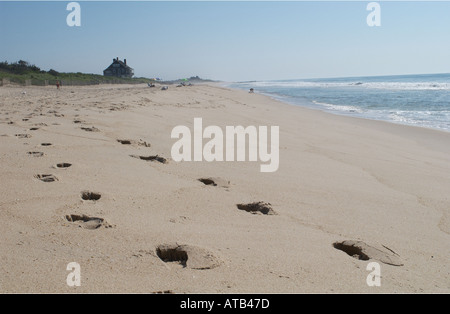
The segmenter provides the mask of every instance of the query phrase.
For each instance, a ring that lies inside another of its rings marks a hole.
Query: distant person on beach
[[[58,81],[56,81],[56,85],[57,89],[60,89],[60,82]]]
[[[249,92],[252,93],[254,92],[254,89],[252,88],[251,87]]]

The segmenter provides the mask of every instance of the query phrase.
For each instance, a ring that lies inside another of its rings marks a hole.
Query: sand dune
[[[450,198],[450,133],[334,115],[284,104],[264,96],[211,85],[202,85],[162,90],[145,86],[104,86],[83,87],[0,87],[0,94],[0,194],[0,292],[84,292],[265,293],[338,292],[450,292]],[[202,117],[204,125],[229,126],[280,126],[280,162],[278,172],[260,173],[260,162],[175,162],[171,157],[171,130],[178,125],[192,127],[195,117]],[[381,269],[381,287],[369,287],[366,282],[368,262],[379,262]],[[69,287],[66,282],[67,264],[77,262],[81,268],[81,287]]]

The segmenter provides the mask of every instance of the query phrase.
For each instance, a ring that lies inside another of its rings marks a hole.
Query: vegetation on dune
[[[146,78],[129,78],[107,77],[95,74],[87,74],[79,72],[75,73],[64,73],[51,69],[47,71],[42,70],[38,67],[27,62],[27,61],[20,60],[14,63],[0,62],[0,80],[8,77],[11,83],[24,85],[27,83],[33,85],[39,85],[43,86],[47,84],[52,85],[56,84],[56,81],[60,81],[64,85],[90,85],[116,83],[117,84],[132,84],[147,83],[153,80]]]

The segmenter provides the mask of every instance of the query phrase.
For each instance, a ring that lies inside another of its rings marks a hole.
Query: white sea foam
[[[364,113],[364,110],[355,106],[345,105],[339,105],[326,103],[315,101],[313,101],[314,104],[322,106],[330,110],[341,111],[351,113]]]
[[[322,82],[300,81],[261,81],[259,82],[252,82],[247,84],[257,87],[292,88],[297,88],[295,87],[303,88],[307,87],[314,88],[346,88],[373,89],[396,90],[450,90],[450,83],[438,82],[361,82],[357,81],[351,82]]]

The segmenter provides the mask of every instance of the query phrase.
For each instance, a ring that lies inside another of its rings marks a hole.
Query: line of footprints
[[[165,263],[176,263],[184,268],[199,269],[211,269],[219,266],[222,262],[212,252],[196,246],[175,244],[169,245],[165,244],[157,247],[155,250],[156,255]],[[400,257],[397,253],[385,246],[380,247],[369,245],[361,241],[345,240],[347,241],[336,242],[331,245],[336,249],[344,252],[356,259],[366,261],[372,259],[377,260],[389,265],[396,266],[403,266]],[[85,229],[92,230],[98,229],[102,227],[109,228],[113,227],[102,218],[76,214],[65,215],[66,220],[72,223],[76,223],[81,227]],[[237,209],[253,214],[270,215],[277,215],[270,203],[261,201],[244,204],[236,204]],[[221,178],[210,178],[201,178],[197,180],[205,185],[217,187],[229,188],[230,182]],[[167,159],[158,155],[143,156],[139,155],[130,155],[130,157],[150,162],[156,162],[164,164],[168,163]],[[81,191],[81,199],[85,201],[98,201],[102,198],[100,193],[88,191]],[[116,139],[121,145],[129,145],[149,147],[152,145],[142,140],[136,141],[128,139]],[[49,183],[58,181],[58,178],[52,174],[38,174],[34,177],[43,182]],[[69,168],[73,165],[64,161],[53,166],[56,169],[65,169]],[[81,129],[87,132],[100,132],[99,128],[93,127],[81,127]],[[26,153],[33,157],[40,157],[44,156],[44,152],[33,151]],[[30,138],[31,134],[16,134],[16,137],[21,139]],[[145,251],[143,251],[133,256],[139,257],[145,254],[153,254]],[[85,121],[75,119],[74,123],[82,123]],[[51,143],[42,143],[41,146],[51,146]],[[29,130],[35,131],[40,128],[33,128]]]

